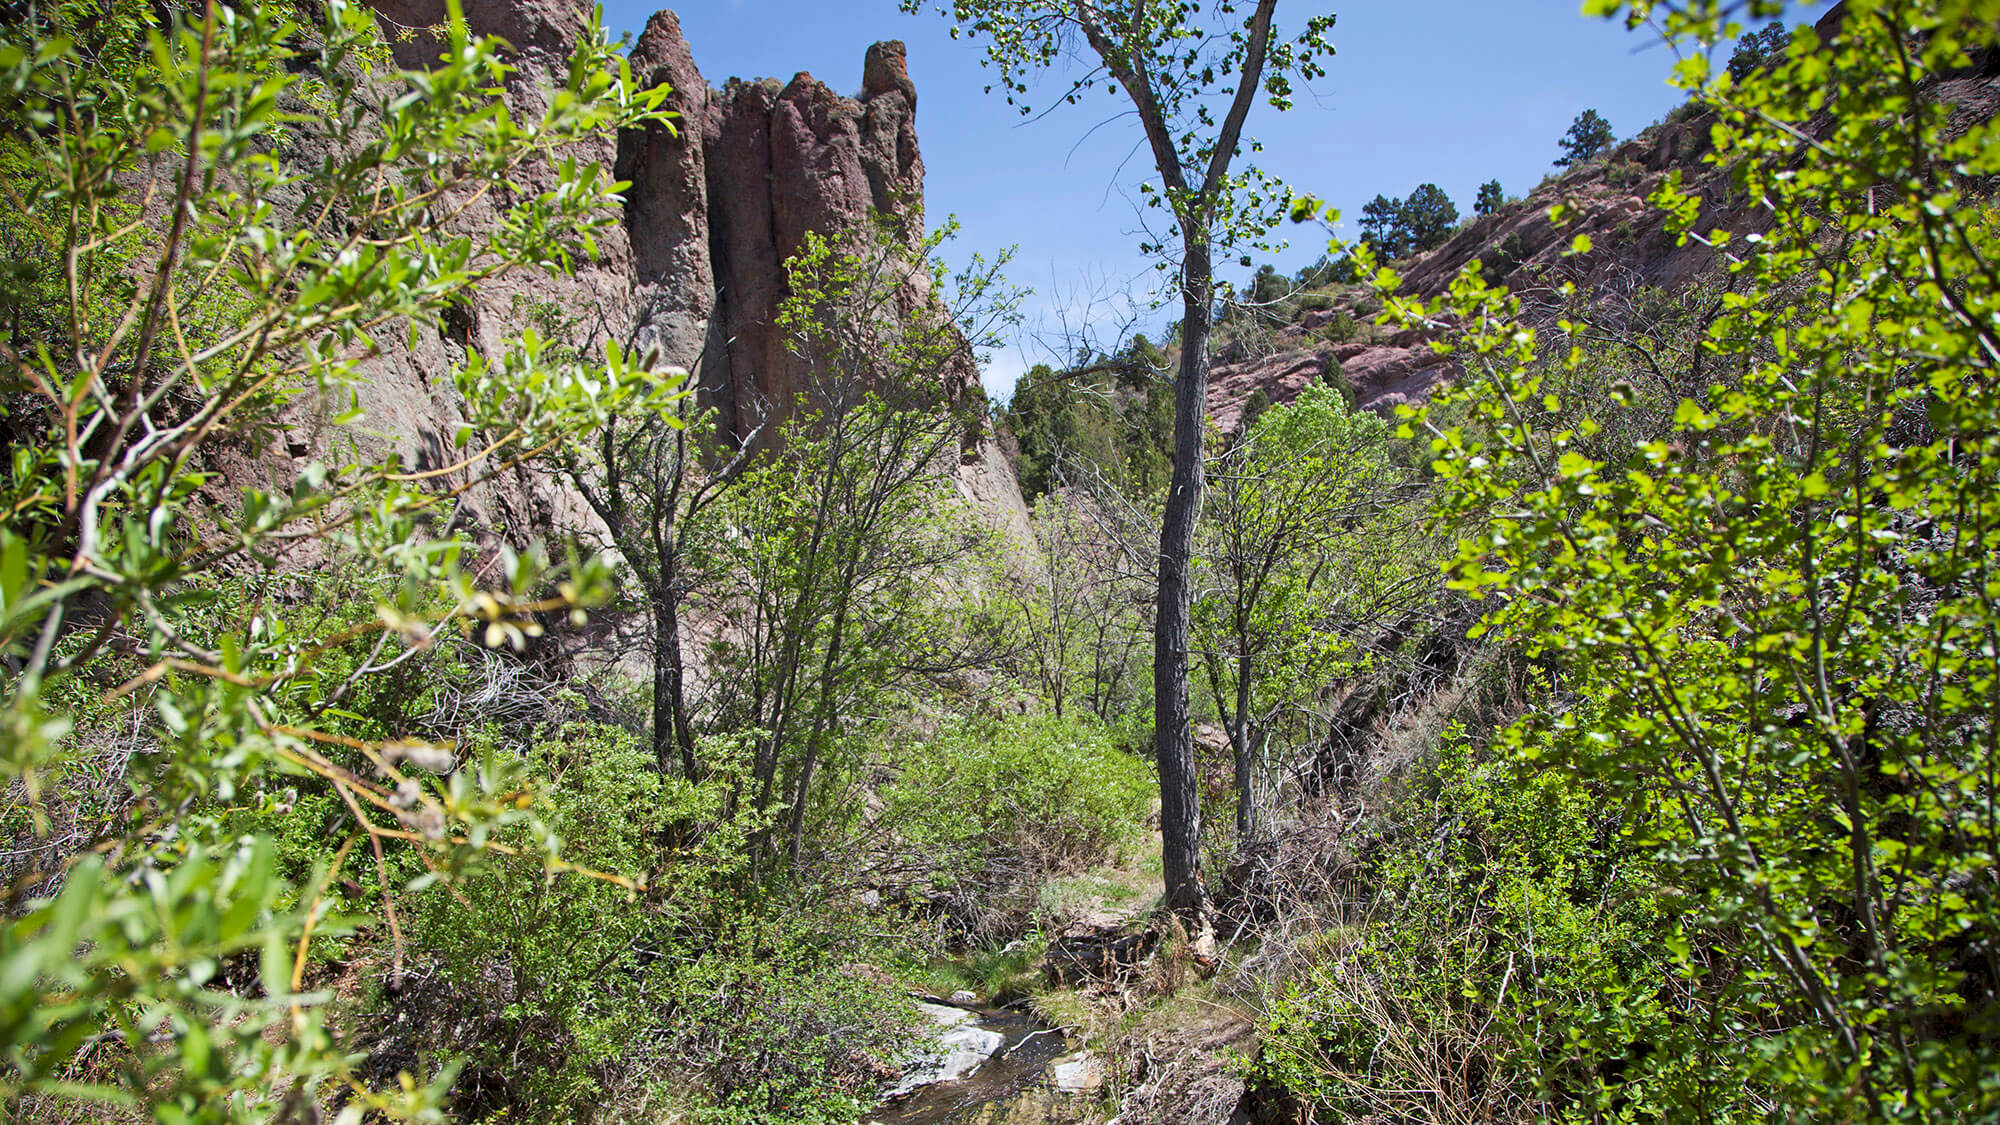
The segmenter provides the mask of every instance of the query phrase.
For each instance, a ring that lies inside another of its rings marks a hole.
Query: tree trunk
[[[832,622],[826,653],[821,665],[819,698],[799,773],[796,792],[790,808],[788,832],[788,859],[795,867],[802,851],[803,831],[812,777],[823,739],[832,721],[837,702],[838,669],[851,592],[852,572],[851,568],[842,577],[838,604]]]
[[[660,588],[654,592],[654,669],[653,738],[655,755],[662,773],[671,772],[673,755],[679,755],[682,776],[691,781],[700,781],[691,722],[686,708],[685,687],[685,665],[679,630],[679,576],[671,531],[661,565]]]
[[[1086,38],[1133,102],[1176,217],[1184,248],[1180,280],[1184,302],[1180,365],[1176,381],[1174,462],[1162,527],[1155,640],[1155,747],[1162,794],[1163,865],[1167,907],[1186,916],[1200,915],[1205,903],[1199,868],[1200,807],[1189,714],[1190,568],[1204,487],[1203,451],[1212,308],[1211,240],[1219,201],[1230,188],[1227,177],[1248,111],[1262,84],[1276,0],[1259,0],[1245,32],[1246,48],[1236,89],[1198,186],[1190,185],[1176,133],[1161,106],[1147,61],[1154,45],[1143,41],[1121,43],[1091,0],[1078,0],[1077,11]],[[1133,12],[1132,28],[1143,27],[1143,6]]]
[[[1166,907],[1179,913],[1197,915],[1205,905],[1199,860],[1201,810],[1190,723],[1189,678],[1191,567],[1197,522],[1204,492],[1203,444],[1209,360],[1211,265],[1205,240],[1188,237],[1182,279],[1184,302],[1180,365],[1175,385],[1174,463],[1163,518],[1158,578],[1158,603],[1154,637],[1155,747],[1161,790],[1161,824]]]
[[[1235,713],[1230,724],[1230,733],[1234,763],[1234,778],[1238,796],[1236,827],[1240,844],[1250,842],[1255,834],[1255,801],[1253,781],[1253,758],[1249,719],[1253,668],[1249,655],[1239,655],[1236,668],[1236,684]],[[1241,653],[1247,653],[1249,641],[1240,629],[1236,640]]]

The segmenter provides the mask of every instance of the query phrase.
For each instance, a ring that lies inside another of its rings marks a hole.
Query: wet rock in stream
[[[887,1094],[891,1099],[904,1096],[922,1087],[941,1082],[961,1080],[972,1074],[1005,1045],[1005,1037],[1002,1033],[979,1026],[977,1013],[962,1008],[922,1002],[918,1007],[939,1030],[936,1048],[926,1048],[907,1068],[904,1078]]]
[[[924,1010],[942,1023],[943,1018],[934,1008],[950,1013],[953,1021],[944,1034],[982,1032],[999,1038],[1000,1044],[965,1073],[951,1078],[932,1078],[912,1089],[908,1077],[884,1105],[866,1120],[872,1125],[1033,1125],[1072,1120],[1065,1112],[1066,1104],[1078,1100],[1071,1094],[1058,1092],[1051,1073],[1051,1063],[1064,1054],[1065,1046],[1061,1031],[1044,1026],[1029,1015],[1010,1011],[974,1012],[925,1003]]]

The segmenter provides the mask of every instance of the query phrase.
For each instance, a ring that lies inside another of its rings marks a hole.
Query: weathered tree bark
[[[1243,615],[1239,612],[1238,642],[1239,650],[1235,671],[1236,690],[1234,714],[1229,725],[1238,802],[1236,825],[1239,841],[1247,843],[1256,835],[1254,782],[1250,711],[1252,696],[1253,662],[1248,652],[1247,629],[1240,623]]]
[[[1178,912],[1195,913],[1202,909],[1204,897],[1199,865],[1200,805],[1189,706],[1189,665],[1192,561],[1196,528],[1204,490],[1203,441],[1209,365],[1211,267],[1203,229],[1200,243],[1190,237],[1183,272],[1184,311],[1181,362],[1177,377],[1173,468],[1162,523],[1154,652],[1155,750],[1161,787],[1162,858],[1167,907]]]
[[[691,479],[699,453],[689,442],[691,398],[681,399],[678,423],[660,417],[613,421],[600,433],[597,465],[573,456],[563,462],[566,474],[604,525],[645,593],[650,616],[653,677],[651,743],[659,771],[698,780],[704,770],[697,754],[695,727],[688,703],[681,617],[692,579],[685,567],[680,532],[737,481],[749,463],[750,451],[742,448],[704,480]],[[764,423],[759,419],[750,436],[761,433]]]
[[[1155,750],[1161,786],[1163,869],[1166,907],[1185,916],[1201,914],[1205,904],[1199,863],[1200,805],[1189,708],[1189,657],[1192,598],[1191,563],[1205,486],[1203,456],[1213,299],[1212,237],[1243,123],[1262,83],[1276,0],[1258,0],[1247,34],[1247,48],[1236,90],[1204,169],[1192,169],[1202,178],[1192,187],[1173,126],[1161,108],[1146,42],[1127,42],[1090,0],[1077,0],[1077,14],[1088,42],[1131,99],[1146,134],[1183,242],[1180,281],[1184,312],[1181,327],[1181,357],[1175,385],[1174,461],[1162,524],[1154,650]]]
[[[700,767],[696,757],[693,727],[686,705],[684,656],[680,638],[679,574],[672,534],[668,532],[662,588],[653,599],[655,684],[653,713],[654,754],[663,773],[669,770],[673,754],[678,753],[682,775],[690,781],[700,781]]]

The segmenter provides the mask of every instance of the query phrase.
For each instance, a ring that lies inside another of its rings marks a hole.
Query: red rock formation
[[[923,237],[923,167],[915,130],[916,95],[901,42],[878,43],[866,51],[861,100],[846,98],[805,73],[787,83],[730,80],[717,92],[704,80],[673,11],[654,14],[629,54],[635,79],[670,85],[674,123],[580,144],[572,155],[630,183],[624,223],[600,233],[598,259],[578,264],[573,276],[519,274],[466,295],[465,307],[442,332],[419,330],[414,347],[391,343],[361,392],[366,440],[426,465],[440,456],[463,413],[444,375],[473,348],[490,349],[550,305],[578,323],[587,347],[608,339],[657,350],[658,360],[696,372],[706,401],[719,409],[722,433],[739,438],[765,423],[768,432],[814,391],[813,371],[788,349],[774,322],[786,294],[783,264],[812,232],[835,237],[860,229],[878,212],[899,222],[913,244]],[[587,0],[465,0],[464,13],[473,33],[504,38],[517,55],[506,96],[518,114],[537,113],[587,22]],[[523,473],[510,483],[469,493],[466,519],[474,528],[546,527],[587,521],[573,497],[547,478]],[[1011,471],[989,442],[969,441],[958,473],[964,494],[1025,534],[1025,513]],[[444,0],[372,0],[374,9],[393,27],[398,64],[415,68],[433,62],[443,43],[427,31],[445,19]],[[955,400],[978,389],[978,373],[969,354],[941,375],[938,391]],[[931,298],[915,273],[898,300],[905,315]],[[471,230],[493,219],[491,205],[475,205],[458,220]],[[553,183],[547,167],[520,172],[529,191]],[[327,434],[317,433],[295,442],[301,448],[322,447]]]
[[[709,112],[710,91],[693,59],[673,11],[655,13],[629,55],[635,79],[648,85],[667,84],[673,89],[666,106],[680,116],[673,124],[628,133],[619,139],[616,176],[629,182],[626,224],[631,244],[637,343],[658,348],[664,362],[693,370],[699,367],[706,345],[717,292],[710,247],[710,201],[703,133]]]
[[[1663,125],[1618,148],[1603,160],[1574,168],[1539,185],[1524,201],[1470,222],[1449,241],[1403,265],[1404,292],[1430,298],[1443,294],[1453,277],[1473,261],[1517,293],[1548,295],[1560,282],[1572,282],[1586,295],[1614,296],[1644,286],[1671,288],[1698,278],[1714,267],[1714,252],[1698,241],[1681,246],[1646,198],[1673,169],[1709,200],[1697,228],[1755,229],[1756,216],[1727,206],[1729,196],[1720,174],[1698,160],[1708,145],[1709,120],[1695,116]],[[1388,414],[1398,405],[1423,401],[1438,382],[1454,375],[1455,364],[1429,346],[1439,333],[1404,331],[1385,337],[1369,328],[1367,338],[1330,347],[1313,342],[1313,332],[1342,311],[1366,326],[1373,317],[1357,291],[1337,310],[1314,314],[1282,332],[1257,356],[1232,358],[1226,352],[1212,374],[1209,409],[1224,433],[1236,430],[1247,399],[1261,389],[1273,404],[1286,403],[1314,379],[1341,379],[1360,407]],[[1575,217],[1560,227],[1548,217],[1551,206],[1567,203]],[[1578,234],[1590,236],[1595,251],[1570,257],[1569,249]]]
[[[800,250],[808,233],[836,234],[861,228],[875,212],[900,222],[913,241],[922,237],[923,169],[914,127],[915,94],[905,67],[903,45],[891,42],[869,48],[862,101],[845,98],[804,72],[780,90],[773,81],[731,81],[711,98],[702,134],[709,191],[711,257],[723,330],[705,357],[704,381],[736,435],[748,433],[761,419],[785,417],[801,396],[812,397],[812,371],[785,347],[773,324],[785,292],[782,263]],[[977,384],[976,370],[949,373],[945,392],[958,396]]]
[[[288,413],[290,446],[299,457],[315,456],[340,440],[354,440],[374,454],[394,450],[412,465],[433,469],[453,459],[452,435],[466,412],[448,375],[474,348],[496,353],[503,338],[529,321],[538,306],[553,306],[578,319],[578,333],[595,339],[624,338],[633,325],[633,254],[623,229],[615,225],[599,232],[597,259],[575,263],[574,273],[520,271],[469,292],[442,329],[418,328],[413,343],[399,331],[381,334],[382,354],[367,367],[368,380],[355,389],[363,420],[336,435],[324,419],[342,404],[295,403]],[[513,49],[517,69],[507,77],[505,96],[516,115],[539,115],[585,24],[589,8],[576,0],[466,0],[462,10],[473,33],[503,37]],[[577,499],[545,474],[518,469],[465,493],[456,522],[478,533],[509,538],[509,530],[581,525],[588,517]],[[399,65],[416,69],[436,63],[443,40],[423,30],[441,25],[447,15],[444,0],[374,0],[373,7],[389,24],[393,52]],[[573,146],[566,156],[612,168],[620,140],[607,134]],[[498,212],[491,197],[474,201],[452,221],[455,229],[470,231],[490,227]],[[553,170],[546,164],[522,167],[516,177],[524,191],[537,192],[554,186]],[[317,158],[312,151],[287,154],[303,162]],[[291,470],[292,465],[267,467],[273,476]]]

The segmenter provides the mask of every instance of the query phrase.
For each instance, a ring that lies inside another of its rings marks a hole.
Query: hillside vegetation
[[[1463,224],[1438,192],[1379,202],[1368,237],[1291,279],[1267,268],[1213,309],[1215,374],[1186,592],[1194,863],[1164,842],[1153,664],[1181,334],[1034,370],[991,417],[963,395],[972,356],[1015,322],[1020,297],[991,262],[949,276],[909,211],[805,231],[766,284],[788,399],[767,403],[663,357],[702,334],[607,323],[578,280],[646,232],[664,199],[612,173],[695,127],[577,11],[485,10],[550,34],[517,51],[450,6],[427,28],[336,0],[301,5],[52,4],[8,13],[0,39],[0,875],[0,1121],[862,1123],[940,1042],[937,1011],[1010,1005],[1095,1080],[1010,1109],[1046,1121],[1988,1121],[2000,1119],[2000,576],[2000,122],[2000,10],[1975,0],[1849,0],[1817,25],[1755,33],[1729,66],[1716,52],[1771,6],[1591,2],[1592,13],[1652,21],[1681,48],[1686,107],[1622,145],[1580,117],[1561,172],[1517,200],[1492,185]],[[407,361],[442,403],[414,458],[372,428],[370,386]],[[901,143],[914,98],[897,44],[869,52],[875,134]],[[865,105],[795,82],[836,140]],[[770,108],[774,84],[736,84],[723,114]],[[997,481],[996,434],[1025,497],[979,491]],[[1020,4],[990,30],[1067,6]]]

